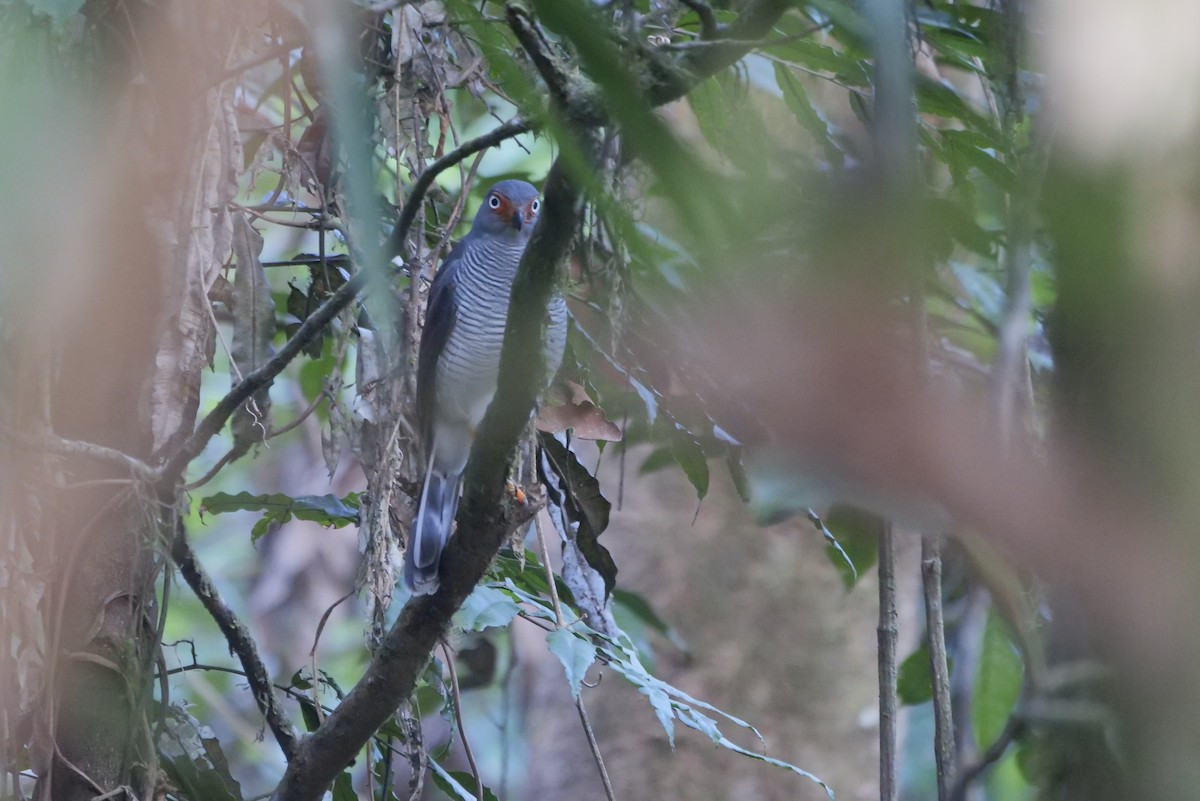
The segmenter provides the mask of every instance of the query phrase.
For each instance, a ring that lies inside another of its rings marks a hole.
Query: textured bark
[[[87,7],[102,69],[90,76],[96,94],[111,97],[113,112],[88,121],[95,127],[62,135],[85,155],[75,198],[59,211],[70,237],[40,243],[44,285],[28,315],[37,322],[18,344],[22,395],[4,422],[19,433],[97,444],[146,462],[193,426],[201,369],[207,364],[212,333],[206,293],[229,250],[228,202],[235,194],[240,152],[228,92],[205,85],[206,57],[187,59],[214,44],[213,53],[228,53],[232,38],[198,41],[199,18],[167,17],[158,11],[130,15],[114,4],[95,2]],[[159,621],[154,584],[163,560],[158,537],[174,518],[171,497],[160,497],[128,463],[84,447],[56,458],[30,447],[22,453],[28,507],[41,511],[29,518],[49,585],[43,611],[46,669],[34,721],[33,752],[38,798],[89,799],[123,788],[142,799],[152,797],[157,779],[151,703]],[[178,39],[185,29],[193,31],[188,46]]]

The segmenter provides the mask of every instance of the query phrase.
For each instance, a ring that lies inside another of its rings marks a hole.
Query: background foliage
[[[516,798],[534,741],[511,697],[529,630],[561,671],[602,775],[605,744],[592,738],[585,705],[599,672],[639,692],[672,751],[681,729],[762,765],[774,793],[874,797],[879,786],[843,788],[729,709],[695,693],[672,659],[719,660],[689,647],[646,585],[632,587],[606,531],[625,499],[672,470],[692,488],[687,502],[645,501],[679,529],[736,496],[763,526],[798,520],[849,595],[871,592],[879,552],[924,538],[926,626],[919,637],[914,584],[895,686],[907,710],[898,793],[907,798],[1179,797],[1192,769],[1161,766],[1166,754],[1187,753],[1186,710],[1160,714],[1190,683],[1191,633],[1162,649],[1158,621],[1189,605],[1193,442],[1194,242],[1195,115],[1168,115],[1161,136],[1138,138],[1153,111],[1130,104],[1106,136],[1057,50],[1088,54],[1089,30],[1018,2],[532,2],[527,6],[436,0],[368,6],[265,2],[210,15],[172,64],[184,75],[160,79],[152,40],[186,41],[187,19],[141,3],[1,1],[0,141],[10,143],[0,186],[23,201],[0,226],[9,262],[0,325],[6,447],[32,454],[40,472],[7,470],[1,581],[4,797],[22,797],[46,771],[45,699],[59,697],[55,589],[73,583],[44,512],[68,475],[48,454],[104,459],[52,425],[26,423],[46,315],[19,299],[44,291],[74,309],[71,273],[106,245],[83,242],[43,279],[31,268],[122,179],[104,170],[54,219],[70,175],[109,142],[199,141],[189,159],[146,147],[141,180],[113,195],[151,230],[178,225],[171,199],[193,193],[210,219],[150,239],[188,264],[178,291],[204,311],[183,341],[208,368],[179,408],[217,426],[202,438],[188,424],[125,467],[159,531],[153,542],[158,617],[145,688],[155,794],[181,799],[289,797],[290,729],[316,731],[406,625],[394,575],[420,478],[412,421],[413,367],[428,280],[495,180],[563,181],[581,194],[560,279],[572,312],[568,357],[508,472],[531,492],[528,506],[505,505],[506,544],[415,681],[414,693],[336,773],[333,798]],[[278,705],[274,719],[246,661],[261,651]],[[197,270],[190,235],[209,224],[215,260]],[[717,574],[689,597],[699,607],[736,590]],[[1173,68],[1165,45],[1162,78],[1194,89],[1196,69]],[[939,709],[954,723],[939,760],[931,744]],[[764,627],[782,632],[809,612],[798,603]],[[206,592],[188,571],[187,541],[212,581]],[[832,638],[873,624],[859,618],[827,621]],[[1129,520],[1156,522],[1141,544],[1123,538]],[[153,481],[185,470],[169,494]],[[886,42],[903,42],[903,59],[888,61]],[[101,142],[79,151],[79,130]],[[143,407],[109,414],[148,419]]]

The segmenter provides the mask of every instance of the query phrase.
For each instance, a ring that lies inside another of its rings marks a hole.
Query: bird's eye
[[[501,199],[496,195],[491,195],[488,200],[488,204],[490,208],[494,210],[500,208],[501,204]]]
[[[534,199],[530,205],[531,210],[535,215],[540,209],[540,202],[538,199]]]

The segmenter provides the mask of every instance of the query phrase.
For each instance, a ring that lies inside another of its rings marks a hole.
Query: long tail
[[[439,565],[442,552],[451,534],[458,503],[460,476],[449,476],[436,471],[431,464],[427,471],[426,478],[405,555],[404,580],[406,586],[415,596],[435,593],[439,586]]]

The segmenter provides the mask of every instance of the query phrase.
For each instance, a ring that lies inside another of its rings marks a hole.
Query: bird
[[[405,554],[403,581],[413,596],[437,592],[441,554],[451,534],[473,437],[496,391],[500,359],[514,278],[541,208],[537,188],[523,180],[504,180],[489,188],[468,232],[452,249],[432,280],[418,354],[416,401],[417,430],[426,462],[424,479]],[[532,357],[542,359],[545,367],[543,390],[562,362],[567,336],[567,306],[561,291],[555,291],[547,308],[547,323],[542,352]]]

